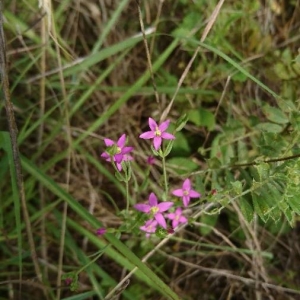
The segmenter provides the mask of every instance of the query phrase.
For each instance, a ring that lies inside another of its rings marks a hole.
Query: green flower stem
[[[113,155],[110,156],[111,160],[114,170],[118,173],[120,173],[120,172],[117,167],[114,160]],[[123,177],[121,174],[120,175]]]
[[[90,265],[96,261],[102,256],[106,249],[106,248],[112,246],[109,244],[107,245],[97,253],[96,253],[92,255],[96,255],[96,257],[87,264],[85,265],[77,271],[76,270],[76,275],[80,274],[80,273]]]
[[[129,180],[127,180],[127,177],[125,182],[126,188],[126,215],[128,215],[129,209]]]
[[[164,180],[165,195],[167,198],[168,192],[168,185],[167,174],[166,169],[165,154],[164,156],[163,154],[162,159],[163,174]]]

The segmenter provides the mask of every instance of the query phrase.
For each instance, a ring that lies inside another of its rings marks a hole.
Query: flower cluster
[[[166,217],[172,221],[172,226],[174,230],[180,223],[186,223],[187,219],[183,216],[181,208],[176,209],[175,213],[170,213],[163,215],[162,213],[170,209],[174,204],[173,202],[163,202],[159,203],[155,194],[151,193],[149,197],[148,204],[137,204],[133,207],[139,211],[149,214],[150,218],[144,225],[139,228],[146,232],[147,237],[152,233],[156,231],[158,225],[167,230],[167,224],[165,218]]]
[[[154,193],[151,193],[149,196],[148,204],[138,204],[134,205],[134,208],[149,215],[150,219],[146,221],[144,225],[140,227],[141,230],[146,232],[146,236],[149,237],[151,233],[155,233],[157,226],[161,226],[162,228],[167,229],[166,218],[172,221],[172,228],[175,229],[180,225],[188,222],[187,218],[183,215],[183,211],[181,207],[177,207],[175,211],[167,214],[161,214],[167,211],[174,205],[174,202],[162,202],[158,203],[158,199]],[[182,198],[183,205],[186,207],[189,203],[191,198],[197,198],[201,197],[201,194],[192,189],[190,179],[186,179],[183,183],[182,188],[174,190],[172,193],[174,195]]]
[[[183,215],[183,210],[180,206],[174,207],[175,202],[169,201],[165,201],[159,202],[156,195],[154,193],[150,193],[148,203],[139,203],[133,206],[135,209],[146,214],[148,219],[143,226],[140,226],[140,229],[145,232],[147,237],[156,232],[157,228],[159,226],[166,230],[166,232],[172,232],[180,225],[188,222],[187,218]],[[126,136],[124,133],[115,143],[112,139],[105,138],[104,140],[107,150],[100,155],[107,161],[113,162],[118,170],[118,171],[122,171],[122,162],[133,160],[133,158],[129,153],[133,151],[133,147],[126,146]],[[176,138],[173,134],[166,132],[171,121],[167,120],[158,125],[151,117],[148,121],[150,130],[143,133],[139,136],[142,139],[153,139],[153,153],[158,156],[158,152],[154,152],[160,150],[164,139],[167,140],[173,140]],[[182,199],[183,206],[188,207],[191,198],[198,198],[202,195],[194,190],[193,191],[190,179],[185,179],[181,188],[173,190],[171,194]],[[155,160],[153,156],[149,156],[147,161],[148,165],[152,165]],[[105,228],[99,228],[97,231],[97,235],[101,235],[106,232]],[[166,218],[168,219],[172,227],[168,227]]]

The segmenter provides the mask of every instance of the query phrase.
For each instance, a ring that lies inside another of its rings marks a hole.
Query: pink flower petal
[[[152,192],[149,196],[149,204],[151,207],[156,206],[157,206],[158,201],[156,195],[153,193]]]
[[[148,233],[154,233],[156,230],[157,225],[157,221],[152,219],[147,221],[146,221],[144,225],[140,227],[140,229]]]
[[[160,127],[158,127],[161,132],[164,132],[169,126],[170,120],[167,120],[163,122],[158,126]]]
[[[175,218],[172,222],[172,227],[175,229],[179,224],[178,220],[176,219]]]
[[[152,131],[148,131],[143,133],[139,136],[139,138],[146,139],[151,139],[155,137],[155,133]]]
[[[162,138],[160,137],[155,136],[153,140],[153,144],[156,151],[157,150],[160,148],[162,142]]]
[[[176,216],[176,214],[174,213],[170,213],[166,215],[168,219],[173,220]]]
[[[179,221],[181,223],[187,223],[187,218],[183,216],[180,216]]]
[[[155,163],[155,157],[151,156],[150,155],[147,159],[147,164],[152,165]]]
[[[125,146],[126,140],[126,134],[123,134],[119,139],[117,142],[117,146],[121,148],[123,148]]]
[[[175,136],[171,134],[166,132],[162,132],[161,137],[164,139],[170,140],[174,140],[175,138]]]
[[[133,149],[133,147],[123,147],[121,153],[124,154],[131,152]]]
[[[154,216],[158,224],[164,228],[165,230],[167,226],[166,223],[165,219],[161,213],[158,213]]]
[[[183,203],[185,207],[188,206],[188,205],[190,201],[190,197],[188,196],[183,196],[183,200],[182,198],[183,202]]]
[[[115,156],[114,154],[114,159],[117,163],[121,163],[123,159],[123,154],[116,154]]]
[[[108,159],[110,159],[110,156],[107,152],[103,152],[101,155],[101,157]]]
[[[121,163],[116,163],[117,168],[119,172],[122,171],[122,167]]]
[[[152,131],[155,131],[158,126],[156,122],[151,118],[148,119],[149,126]]]
[[[149,213],[150,209],[151,209],[150,205],[146,204],[137,204],[133,206],[135,207],[134,208],[138,210],[139,211],[147,213]]]
[[[184,194],[183,195],[183,190],[181,189],[177,189],[173,191],[172,190],[172,194],[178,197],[182,197]]]
[[[189,191],[191,188],[191,183],[189,179],[187,179],[183,182],[182,189],[185,190]]]
[[[129,161],[133,160],[133,157],[131,155],[125,154],[123,157],[123,161]]]
[[[182,213],[182,209],[180,207],[176,209],[175,214],[177,215],[181,215]]]
[[[159,208],[159,212],[163,212],[168,210],[171,206],[173,206],[174,203],[172,202],[162,202],[158,204],[157,207]]]
[[[191,198],[197,198],[201,196],[202,195],[194,190],[190,190],[189,195]]]
[[[97,228],[96,234],[98,235],[102,235],[106,233],[106,229],[104,228],[99,228],[98,230]]]
[[[104,141],[105,145],[108,147],[113,146],[115,143],[113,140],[105,138]]]

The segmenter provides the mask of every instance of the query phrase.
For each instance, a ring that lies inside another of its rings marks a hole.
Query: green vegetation
[[[5,74],[1,61],[0,199],[1,257],[0,299],[81,299],[185,299],[297,299],[300,295],[299,278],[300,152],[300,96],[299,92],[300,62],[298,49],[300,8],[297,1],[207,1],[201,0],[145,1],[77,1],[65,0],[48,2],[28,0],[3,3],[4,26],[10,96],[18,131],[18,144],[23,175],[19,174],[12,135],[7,125],[11,117],[6,111],[7,102]],[[128,146],[133,146],[132,160],[125,156],[114,165],[100,156],[105,152],[109,161],[125,149],[118,144],[111,144],[107,139],[117,141],[125,132]],[[169,119],[168,128],[149,129],[148,117],[160,124]],[[164,138],[162,149],[155,142],[151,134]],[[146,237],[141,225],[155,230]],[[146,223],[149,209],[155,223]],[[158,204],[148,203],[149,194]],[[168,225],[164,228],[161,217],[165,217]],[[164,214],[173,201],[169,216]]]

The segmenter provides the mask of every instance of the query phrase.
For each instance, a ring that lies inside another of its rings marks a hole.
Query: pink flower
[[[171,221],[172,219],[172,226],[174,229],[181,223],[187,223],[187,218],[182,215],[182,210],[181,208],[177,208],[175,212],[167,214],[167,219],[168,217]]]
[[[189,179],[187,179],[183,182],[182,189],[177,189],[172,192],[173,195],[180,197],[182,197],[183,202],[184,206],[188,206],[189,202],[190,202],[190,198],[197,198],[201,197],[201,194],[191,189],[191,183]]]
[[[128,153],[132,151],[134,147],[125,147],[126,141],[126,136],[127,135],[123,134],[116,143],[112,140],[106,138],[105,137],[104,142],[107,147],[115,147],[115,149],[113,149],[113,159],[116,163],[116,165],[119,171],[123,170],[122,169],[122,164],[121,166],[122,161],[126,161],[134,159],[128,154]],[[100,155],[107,160],[105,161],[111,161],[111,154],[108,152],[104,152]]]
[[[175,136],[169,133],[165,132],[169,125],[170,121],[171,120],[167,120],[163,122],[159,125],[151,118],[149,118],[149,126],[151,130],[146,132],[142,133],[139,137],[143,139],[153,139],[153,144],[156,151],[160,148],[162,141],[162,139],[165,139],[170,140],[175,139]]]
[[[67,278],[65,279],[65,283],[67,286],[71,285],[71,284],[73,281],[73,279],[71,278]]]
[[[149,214],[151,213],[159,225],[166,229],[166,222],[164,217],[162,213],[163,212],[167,211],[173,204],[173,202],[162,202],[158,204],[158,201],[156,195],[152,192],[149,196],[149,204],[138,204],[134,205],[135,209],[142,212]]]
[[[146,237],[149,237],[151,233],[155,233],[156,229],[156,228],[158,224],[156,220],[151,219],[151,220],[146,221],[144,225],[140,227],[141,230],[146,232]]]
[[[99,228],[98,230],[97,228],[96,234],[100,236],[106,233],[106,229],[104,228]]]
[[[155,162],[155,157],[153,156],[149,156],[147,159],[147,164],[149,165],[153,165]]]

